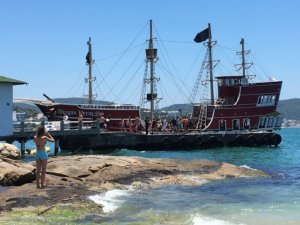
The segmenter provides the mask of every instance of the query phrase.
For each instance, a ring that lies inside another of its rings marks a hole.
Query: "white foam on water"
[[[234,223],[228,221],[216,219],[211,217],[205,216],[203,216],[199,214],[193,216],[192,221],[194,225],[234,225]]]
[[[123,190],[119,189],[110,190],[102,194],[99,194],[87,197],[91,200],[95,202],[95,203],[103,206],[103,208],[102,208],[104,213],[111,213],[115,211],[116,209],[120,207],[120,205],[125,201],[122,199],[124,196],[128,196],[133,190],[132,186],[131,188],[130,186],[127,190]]]
[[[244,168],[257,171],[257,169],[252,168],[246,165],[242,165],[239,167]]]
[[[197,183],[197,185],[200,185],[205,184],[211,181],[204,179],[203,179],[196,176],[190,175],[192,176],[186,176],[187,179],[193,182]]]

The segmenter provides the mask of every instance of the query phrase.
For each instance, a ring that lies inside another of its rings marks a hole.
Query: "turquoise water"
[[[276,148],[264,147],[256,148],[224,148],[205,150],[183,151],[134,151],[125,149],[113,151],[109,155],[115,155],[168,158],[203,159],[213,160],[231,163],[236,165],[249,167],[265,171],[272,176],[265,178],[235,179],[205,182],[198,186],[180,186],[170,185],[155,189],[139,189],[128,187],[128,191],[117,190],[97,197],[94,201],[100,200],[106,204],[108,212],[105,217],[93,214],[84,216],[81,220],[72,222],[81,223],[87,223],[91,222],[98,223],[103,222],[107,224],[265,224],[300,224],[300,129],[282,129],[280,133],[284,141]]]

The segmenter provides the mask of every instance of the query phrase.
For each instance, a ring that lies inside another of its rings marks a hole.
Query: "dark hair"
[[[43,126],[39,126],[37,129],[37,135],[38,137],[42,137],[45,133],[45,127]]]

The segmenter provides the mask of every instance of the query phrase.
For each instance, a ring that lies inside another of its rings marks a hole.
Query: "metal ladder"
[[[202,130],[206,127],[207,123],[207,108],[208,102],[209,102],[207,98],[208,98],[208,79],[202,82],[203,87],[204,85],[202,97],[200,101],[200,106],[196,129]],[[207,77],[208,78],[209,75],[207,72]]]

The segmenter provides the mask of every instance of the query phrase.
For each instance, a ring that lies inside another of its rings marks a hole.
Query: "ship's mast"
[[[210,22],[208,25],[208,34],[209,32],[208,45],[209,61],[209,70],[210,80],[209,78],[210,84],[211,101],[211,105],[214,105],[214,95],[213,78],[213,68],[212,51],[212,44],[211,29]]]
[[[244,46],[245,42],[244,43],[244,38],[242,38],[240,42],[240,43],[242,47],[241,51],[236,53],[241,56],[241,60],[242,60],[241,64],[237,64],[234,66],[238,67],[237,66],[239,67],[235,70],[242,70],[242,76],[245,80],[246,78],[246,70],[250,68],[253,64],[254,63],[247,63],[245,59],[245,56],[250,53],[250,50],[245,50]]]
[[[218,61],[219,60],[213,60],[212,53],[212,48],[216,43],[216,41],[212,41],[211,28],[211,26],[209,22],[208,24],[208,28],[205,29],[200,32],[195,36],[194,40],[196,43],[200,43],[207,40],[208,38],[208,42],[203,43],[207,48],[207,53],[206,51],[205,59],[202,64],[202,67],[199,74],[195,85],[191,96],[191,99],[193,99],[200,83],[202,71],[206,69],[208,73],[207,72],[208,77],[206,78],[206,82],[209,81],[210,87],[210,100],[211,105],[214,105],[214,79],[213,70],[216,65],[217,65]],[[206,95],[206,90],[205,93],[205,99],[206,103],[209,97],[207,96]],[[207,90],[207,94],[208,96],[208,88]]]
[[[88,98],[88,102],[89,104],[93,104],[93,100],[95,96],[94,94],[93,96],[92,84],[95,80],[95,77],[92,76],[92,66],[94,62],[93,58],[92,57],[92,46],[91,39],[89,36],[89,41],[87,42],[88,48],[88,52],[86,56],[86,62],[88,66],[88,78],[86,78],[86,82],[88,83],[88,95],[86,97]]]
[[[153,121],[154,115],[154,104],[157,98],[157,93],[155,93],[155,83],[157,79],[154,76],[154,64],[157,58],[157,49],[153,48],[152,26],[152,20],[150,20],[150,33],[149,46],[147,50],[146,48],[146,52],[147,62],[151,63],[150,64],[150,81],[149,79],[150,85],[150,94],[147,94],[147,101],[150,101],[150,121]]]
[[[242,75],[245,79],[246,74],[245,76],[245,69],[246,71],[245,64],[245,57],[244,42],[244,38],[242,38],[240,42],[240,43],[242,46],[241,57],[242,55],[242,66],[241,64],[242,68]]]
[[[150,117],[151,121],[153,120],[154,108],[154,95],[153,97],[154,91],[154,62],[154,57],[151,57],[150,60],[150,93],[152,97],[151,96],[150,107],[151,114]],[[153,50],[153,45],[152,28],[152,20],[150,20],[150,36],[149,45],[149,49]]]

